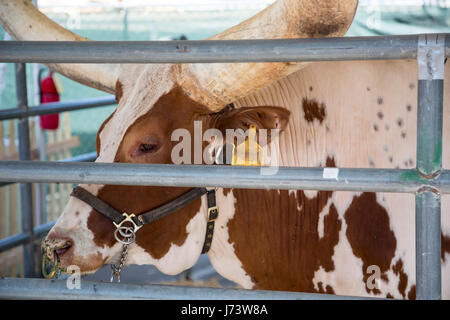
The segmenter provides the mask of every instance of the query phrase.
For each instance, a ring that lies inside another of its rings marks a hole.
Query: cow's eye
[[[141,143],[138,149],[139,153],[143,154],[145,153],[149,153],[153,152],[157,150],[157,145],[155,144]]]

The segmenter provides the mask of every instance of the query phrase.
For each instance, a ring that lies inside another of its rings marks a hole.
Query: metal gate
[[[441,299],[441,193],[450,193],[450,171],[442,169],[442,146],[444,61],[450,54],[450,33],[425,35],[299,39],[196,41],[115,42],[31,42],[18,41],[0,42],[0,62],[16,62],[18,108],[0,111],[0,120],[19,118],[19,145],[20,161],[0,161],[0,181],[20,182],[23,233],[0,241],[0,252],[23,243],[24,251],[25,277],[33,276],[34,265],[32,240],[44,235],[52,224],[37,227],[33,226],[30,182],[48,182],[165,186],[245,188],[388,192],[414,193],[416,197],[416,283],[417,299]],[[153,165],[147,164],[61,162],[44,162],[30,161],[27,117],[102,105],[105,101],[88,105],[73,105],[56,104],[28,109],[25,68],[24,62],[45,63],[49,62],[66,63],[194,63],[334,61],[341,60],[385,60],[389,59],[418,59],[417,169],[339,169],[339,179],[324,179],[323,168],[281,167],[276,175],[260,175],[260,169],[253,167]],[[41,297],[46,294],[50,297],[64,294],[62,286],[43,280],[5,279],[0,281],[0,297]],[[274,292],[266,295],[257,291],[241,292],[228,291],[232,298],[242,299],[247,298],[321,298],[344,297],[311,294]],[[104,294],[98,293],[94,294],[87,288],[84,294],[98,298],[109,297],[107,293],[112,287],[126,297],[151,297],[143,295],[139,296],[139,287],[125,285],[101,284]],[[197,297],[222,299],[223,292],[204,288]],[[176,293],[166,295],[161,293],[160,298],[179,298],[188,289],[180,287]],[[186,48],[182,52],[176,48],[181,44]],[[41,291],[32,293],[38,286]]]

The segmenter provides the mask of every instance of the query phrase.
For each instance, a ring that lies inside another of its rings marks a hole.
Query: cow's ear
[[[290,112],[285,108],[269,106],[262,106],[258,107],[243,107],[231,110],[222,114],[218,120],[216,128],[224,132],[227,129],[241,129],[245,131],[249,129],[252,126],[258,129],[278,129],[282,131],[285,129],[289,120]]]

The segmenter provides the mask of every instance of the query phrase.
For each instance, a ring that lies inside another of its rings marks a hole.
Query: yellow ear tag
[[[250,166],[262,166],[264,162],[264,152],[261,146],[257,143],[256,136],[256,129],[254,126],[250,126],[249,131],[248,138],[242,143],[238,145],[235,149],[233,153],[233,157],[231,165]]]

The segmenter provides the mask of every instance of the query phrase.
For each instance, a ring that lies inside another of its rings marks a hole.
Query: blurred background
[[[173,40],[177,39],[200,40],[220,32],[250,17],[275,1],[273,0],[81,0],[76,1],[60,0],[39,0],[33,2],[49,17],[71,31],[94,40],[115,40],[119,41],[142,40]],[[346,36],[361,36],[450,32],[450,0],[360,0],[356,16]],[[50,125],[45,129],[41,128],[39,116],[30,120],[33,154],[37,160],[55,160],[67,158],[95,151],[95,139],[98,128],[114,109],[115,105],[60,114],[58,126],[54,128]],[[163,276],[155,268],[144,268],[145,279],[135,271],[143,267],[126,268],[123,274],[123,282],[153,282],[198,280],[213,286],[232,285],[216,274],[209,264],[206,257],[202,257],[197,266],[188,272],[175,277]],[[35,225],[55,220],[66,202],[72,186],[60,184],[35,184],[34,193],[36,210]],[[0,239],[20,232],[20,208],[17,184],[0,188]],[[66,101],[106,96],[106,93],[83,86],[55,73],[53,77],[60,101]],[[14,64],[0,63],[0,109],[15,108],[16,102]],[[17,136],[15,120],[0,122],[0,160],[13,160],[17,158]],[[39,82],[49,75],[44,65],[27,64],[28,101],[31,106],[40,104],[41,99]],[[22,275],[21,258],[21,247],[0,254],[0,276],[18,276]],[[109,268],[104,268],[88,279],[109,280]],[[11,40],[8,35],[0,25],[0,40]]]

